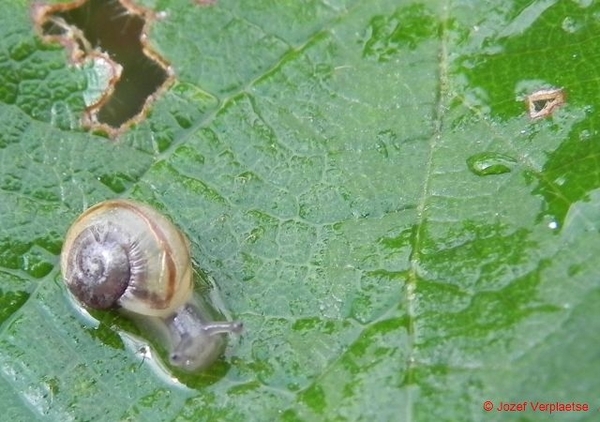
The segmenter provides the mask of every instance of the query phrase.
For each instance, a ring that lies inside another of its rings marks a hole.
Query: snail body
[[[159,337],[168,339],[170,352],[169,359],[172,365],[188,371],[203,369],[208,366],[221,354],[226,343],[226,334],[241,332],[242,325],[238,322],[213,322],[210,314],[195,297],[193,290],[193,274],[188,240],[166,217],[147,205],[129,200],[110,200],[98,204],[85,211],[73,224],[67,233],[61,254],[61,269],[65,283],[75,299],[86,308],[97,309],[118,308],[138,322],[162,333]]]

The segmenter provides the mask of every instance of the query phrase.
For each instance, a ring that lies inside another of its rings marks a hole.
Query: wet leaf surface
[[[483,402],[588,402],[589,412],[561,412],[556,417],[572,420],[595,420],[598,406],[599,269],[599,187],[598,40],[600,5],[587,1],[407,2],[393,0],[308,2],[226,1],[201,7],[188,0],[144,1],[144,5],[167,14],[151,27],[151,43],[171,63],[178,81],[155,102],[149,116],[115,141],[85,132],[80,125],[87,85],[85,69],[70,68],[62,46],[43,44],[33,30],[28,5],[2,0],[0,59],[0,396],[4,418],[15,420],[349,420],[548,420],[548,412],[484,412]],[[113,313],[86,318],[74,311],[59,277],[58,258],[65,231],[77,215],[93,203],[118,196],[146,201],[165,213],[191,238],[194,261],[218,286],[231,315],[245,322],[246,332],[212,371],[200,376],[177,376],[179,382],[157,373],[132,325]],[[542,119],[530,120],[525,97],[534,91],[563,88],[567,102]]]

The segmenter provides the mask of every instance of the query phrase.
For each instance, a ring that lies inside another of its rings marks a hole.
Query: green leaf
[[[5,420],[341,420],[587,420],[597,419],[598,365],[600,220],[599,53],[600,3],[589,1],[415,2],[394,0],[342,1],[220,1],[214,6],[200,6],[189,0],[145,0],[144,5],[167,14],[153,24],[148,39],[173,67],[177,82],[159,97],[144,120],[113,141],[81,129],[87,85],[86,70],[70,66],[61,45],[45,45],[34,31],[28,3],[3,0],[0,21],[0,398]],[[165,377],[141,356],[138,330],[115,313],[94,313],[92,320],[77,314],[66,294],[57,265],[64,234],[75,217],[95,202],[114,197],[138,198],[167,214],[191,240],[194,263],[216,283],[230,312],[245,323],[246,332],[229,346],[224,360],[204,375]],[[545,119],[529,119],[524,98],[538,89],[563,88],[568,101]],[[536,403],[586,403],[590,410],[551,413],[531,408]],[[484,401],[529,403],[524,411],[484,411]]]

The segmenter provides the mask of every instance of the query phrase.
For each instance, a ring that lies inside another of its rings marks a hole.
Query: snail
[[[68,289],[78,302],[86,308],[95,309],[117,308],[140,324],[154,331],[169,343],[169,361],[175,367],[188,371],[204,370],[221,355],[226,343],[226,334],[240,333],[242,326],[241,322],[230,321],[216,322],[211,320],[211,314],[193,292],[193,274],[188,240],[167,218],[149,206],[135,201],[119,199],[102,202],[86,210],[73,224],[67,233],[61,254],[61,270]]]

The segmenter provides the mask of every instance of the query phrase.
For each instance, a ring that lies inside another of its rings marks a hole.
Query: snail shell
[[[68,230],[61,255],[61,268],[65,283],[72,294],[84,307],[95,309],[119,308],[142,325],[161,332],[160,337],[169,340],[170,360],[173,365],[189,371],[205,368],[220,355],[226,343],[224,334],[240,332],[242,325],[238,322],[212,322],[210,314],[194,296],[190,253],[188,240],[168,219],[147,205],[129,200],[110,200],[98,204],[85,211]]]

